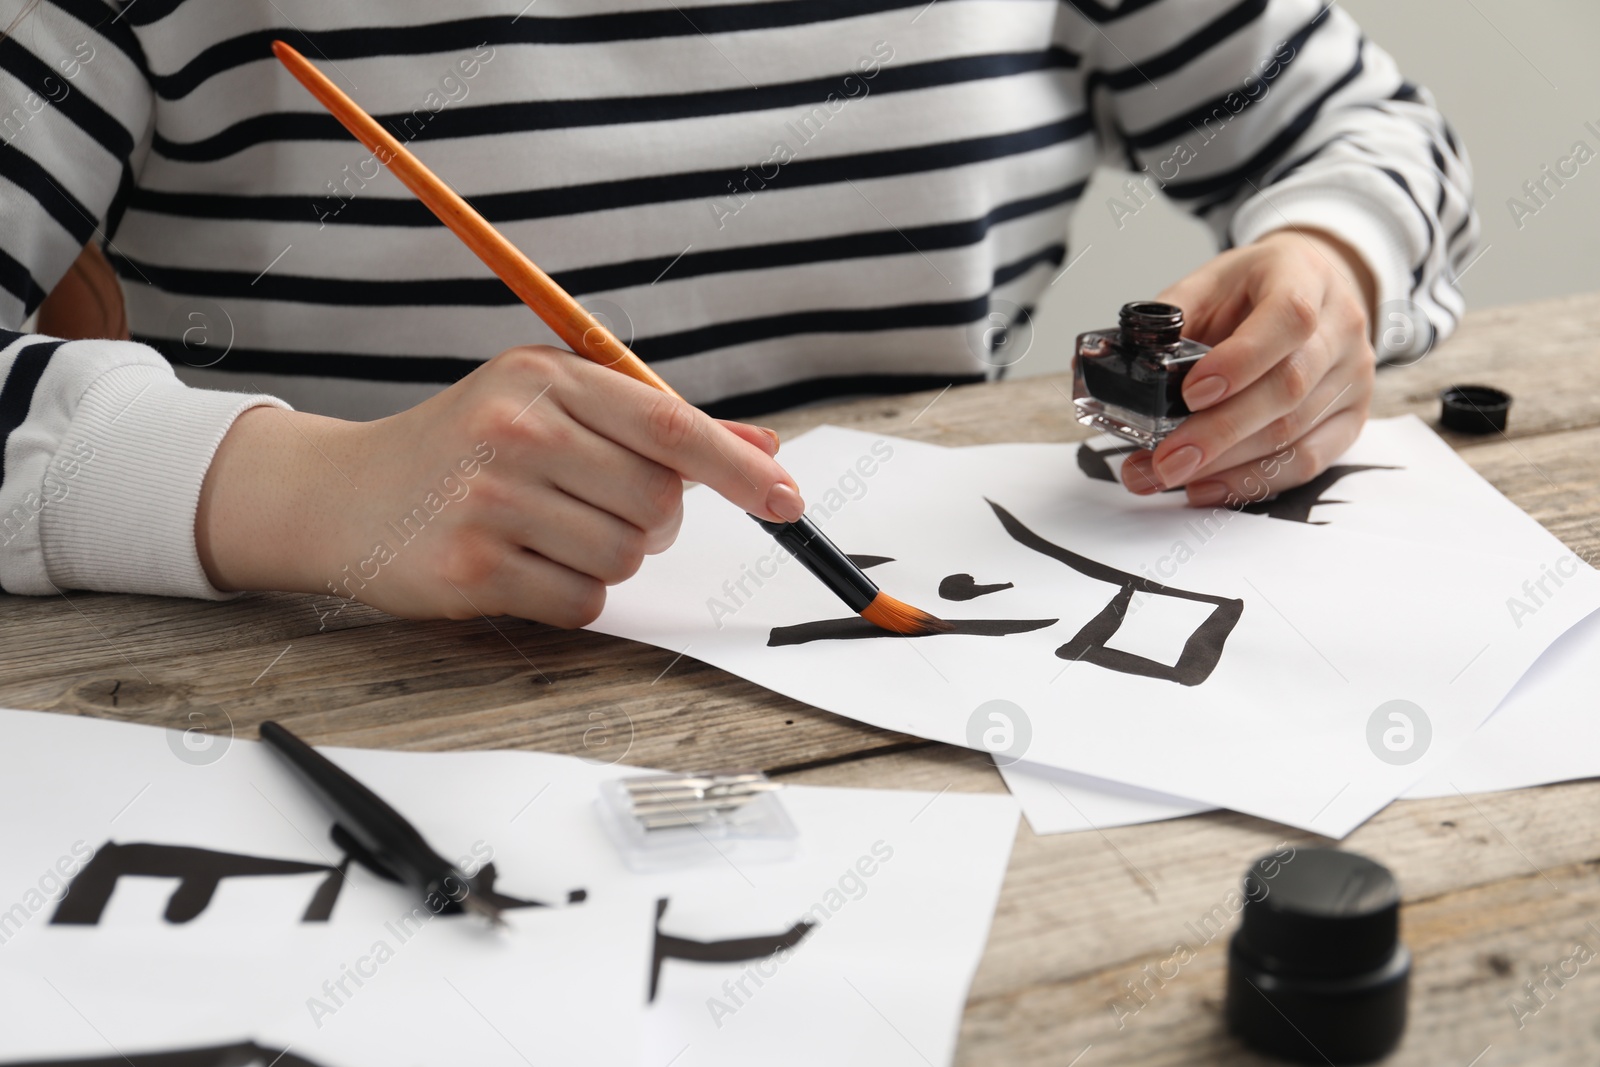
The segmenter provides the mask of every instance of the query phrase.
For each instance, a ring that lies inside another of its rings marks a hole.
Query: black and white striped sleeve
[[[193,390],[179,383],[167,361],[147,345],[117,341],[62,341],[18,331],[86,244],[113,230],[151,117],[151,94],[137,43],[102,0],[48,0],[17,18],[29,4],[0,0],[0,26],[12,29],[0,46],[0,592],[42,595],[69,588],[221,598],[198,561],[193,527],[199,493],[213,453],[239,413],[273,398]]]
[[[1346,239],[1366,260],[1378,282],[1380,355],[1387,359],[1418,356],[1454,328],[1464,308],[1455,277],[1472,253],[1478,234],[1468,157],[1427,91],[1406,81],[1389,55],[1370,40],[1344,11],[1322,0],[1129,0],[1109,8],[1088,0],[1068,0],[1076,16],[1094,23],[1093,105],[1102,135],[1126,165],[1147,176],[1145,183],[1209,223],[1226,245],[1243,245],[1286,226],[1324,229]]]

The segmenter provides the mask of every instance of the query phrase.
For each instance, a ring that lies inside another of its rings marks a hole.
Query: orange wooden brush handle
[[[671,395],[679,395],[643,361],[365,111],[291,46],[276,40],[271,46],[276,57],[321,104],[484,262],[498,277],[576,353]]]

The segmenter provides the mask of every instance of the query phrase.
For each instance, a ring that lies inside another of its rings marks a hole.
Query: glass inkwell
[[[1123,305],[1118,327],[1079,334],[1075,348],[1073,401],[1078,422],[1102,432],[1113,434],[1144,449],[1154,449],[1190,412],[1182,396],[1182,386],[1189,369],[1210,347],[1182,337],[1183,311],[1175,305],[1144,300]]]

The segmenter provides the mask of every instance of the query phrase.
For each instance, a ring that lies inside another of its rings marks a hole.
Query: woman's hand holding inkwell
[[[1299,485],[1315,477],[1354,442],[1367,418],[1377,361],[1368,335],[1377,293],[1371,270],[1345,242],[1318,231],[1281,230],[1223,254],[1163,292],[1158,301],[1126,305],[1120,328],[1081,335],[1076,355],[1074,393],[1080,421],[1141,446],[1122,466],[1123,484],[1140,496],[1184,486],[1191,506],[1235,505]]]

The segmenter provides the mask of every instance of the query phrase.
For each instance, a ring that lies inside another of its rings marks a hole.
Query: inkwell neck
[[[1126,303],[1120,311],[1120,326],[1125,343],[1140,348],[1168,350],[1180,344],[1184,322],[1182,309],[1174,305],[1151,301]]]

